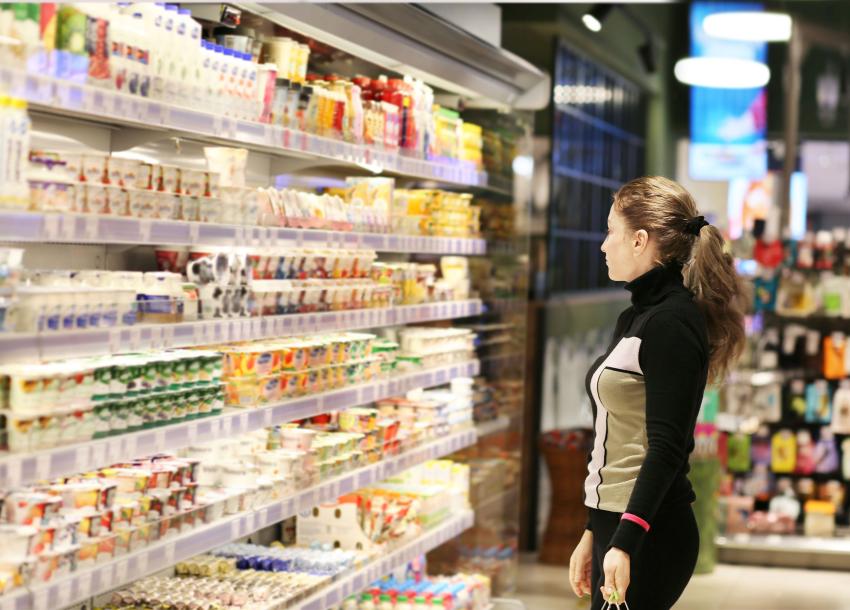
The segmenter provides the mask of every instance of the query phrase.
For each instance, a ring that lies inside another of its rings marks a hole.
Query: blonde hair
[[[735,270],[732,256],[726,251],[724,238],[717,228],[709,224],[698,229],[698,236],[687,229],[699,212],[691,194],[675,181],[659,176],[637,178],[622,186],[614,195],[614,208],[623,217],[627,227],[633,231],[646,230],[656,244],[660,264],[682,264],[684,284],[692,292],[706,319],[709,345],[709,382],[720,382],[742,352],[745,344],[744,317],[746,298],[742,282]]]

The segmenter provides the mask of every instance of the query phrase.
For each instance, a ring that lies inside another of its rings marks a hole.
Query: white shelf
[[[222,319],[171,324],[144,324],[128,327],[35,333],[0,333],[0,364],[56,360],[74,357],[107,355],[145,350],[197,346],[273,338],[304,334],[380,327],[475,316],[483,312],[481,300],[467,300],[385,308],[259,317],[246,319]]]
[[[8,95],[26,100],[38,110],[111,124],[148,129],[168,130],[196,139],[234,144],[273,153],[329,159],[345,165],[359,168],[364,165],[406,176],[469,186],[488,186],[487,174],[465,165],[438,163],[404,156],[398,152],[381,150],[367,146],[322,137],[278,126],[218,116],[196,109],[120,93],[2,67],[0,71],[0,86]]]
[[[480,438],[486,436],[507,430],[510,426],[511,418],[507,416],[503,415],[493,420],[487,421],[477,425],[477,433]]]
[[[391,379],[357,385],[308,397],[292,399],[278,404],[250,409],[235,409],[222,415],[71,445],[62,446],[33,453],[0,455],[0,487],[6,489],[39,480],[52,479],[65,475],[80,472],[145,455],[174,450],[220,438],[227,438],[259,429],[332,411],[350,408],[402,394],[414,389],[440,385],[460,376],[475,376],[479,371],[479,362],[471,361],[405,374]]]
[[[158,244],[188,246],[200,244],[211,246],[265,247],[269,246],[360,249],[391,252],[468,255],[486,254],[486,241],[482,239],[433,237],[250,226],[134,218],[72,213],[40,213],[0,209],[0,241],[15,242],[160,245]]]
[[[415,539],[392,551],[385,556],[366,565],[299,603],[287,606],[271,606],[264,610],[276,610],[284,607],[288,610],[326,610],[339,604],[347,597],[361,592],[373,582],[385,576],[397,568],[402,567],[417,557],[435,548],[456,537],[474,524],[474,514],[470,509],[431,528]]]
[[[78,603],[154,573],[185,559],[246,536],[256,531],[308,510],[320,503],[332,501],[339,496],[380,481],[421,463],[448,455],[460,449],[473,445],[476,441],[475,430],[468,430],[455,433],[412,450],[402,455],[345,474],[256,510],[232,516],[162,541],[90,569],[75,572],[46,584],[0,597],[0,610],[52,610]],[[355,573],[360,574],[365,570],[380,567],[391,557],[413,557],[425,540],[447,540],[472,523],[472,516],[471,511],[437,527],[421,538],[392,553],[380,561]]]

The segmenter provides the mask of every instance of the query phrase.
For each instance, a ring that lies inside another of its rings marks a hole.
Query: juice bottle
[[[113,10],[108,4],[86,3],[77,4],[86,16],[86,49],[89,57],[87,82],[95,86],[104,87],[111,87],[109,38],[110,34],[110,21]]]

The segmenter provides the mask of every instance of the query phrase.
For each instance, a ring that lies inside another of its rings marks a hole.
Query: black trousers
[[[630,585],[626,593],[626,601],[630,610],[669,610],[682,594],[692,575],[695,567],[699,548],[699,534],[695,518],[690,505],[686,504],[660,511],[630,562]],[[592,595],[591,610],[601,610],[604,602],[600,589],[604,584],[603,558],[622,514],[590,509],[590,520],[593,536]]]

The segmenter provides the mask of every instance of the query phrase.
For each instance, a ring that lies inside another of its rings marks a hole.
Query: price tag
[[[229,438],[232,433],[233,421],[233,417],[227,416],[221,420],[220,429],[220,438]]]
[[[230,538],[232,542],[242,537],[241,518],[237,518],[232,521],[230,525]]]
[[[136,559],[136,566],[135,570],[136,574],[141,575],[147,574],[148,568],[148,563],[149,556],[147,552],[145,552],[138,555]]]
[[[36,456],[36,463],[35,474],[37,479],[47,479],[51,478],[50,467],[50,453],[46,454],[40,454]]]
[[[98,239],[99,235],[100,225],[99,218],[95,216],[87,216],[85,219],[84,236],[87,241],[94,241]]]
[[[126,559],[120,561],[116,564],[115,571],[115,584],[123,583],[127,582],[128,570],[128,562]]]
[[[91,457],[91,447],[88,445],[82,445],[75,450],[75,462],[74,471],[79,472],[84,471],[89,469]]]
[[[165,562],[167,566],[172,566],[175,562],[175,554],[176,552],[175,547],[175,543],[171,541],[165,548]]]
[[[129,351],[137,351],[143,349],[141,338],[141,329],[136,327],[130,327],[128,330],[128,334],[129,336],[127,344]]]
[[[187,427],[187,437],[190,444],[197,442],[198,436],[198,422],[190,422]]]
[[[49,589],[45,586],[41,586],[32,591],[33,607],[36,610],[47,610],[51,607],[48,602],[48,597]]]
[[[61,217],[56,214],[47,214],[43,215],[42,234],[44,241],[51,241],[55,240],[59,237],[61,221]]]
[[[175,329],[173,325],[166,324],[161,328],[162,336],[162,343],[164,348],[169,348],[174,346],[175,340]]]
[[[17,486],[21,479],[22,473],[22,465],[20,459],[14,459],[6,463],[3,481],[9,487],[13,487]],[[4,469],[0,469],[1,473]]]
[[[203,322],[196,324],[193,328],[193,339],[196,345],[205,345],[210,343],[208,336],[208,324]]]
[[[98,442],[91,445],[91,459],[90,464],[94,467],[100,467],[107,466],[106,444],[102,442]]]
[[[128,112],[127,105],[123,96],[116,94],[112,94],[112,111],[113,115],[124,118]]]
[[[189,225],[189,243],[193,245],[197,244],[199,240],[200,228],[200,224],[196,222],[190,222]]]
[[[150,334],[150,345],[151,349],[156,350],[161,349],[165,346],[163,342],[163,330],[161,326],[149,326]]]
[[[81,599],[85,599],[91,596],[92,574],[91,570],[86,570],[77,574],[75,578],[77,586],[77,597]]]

